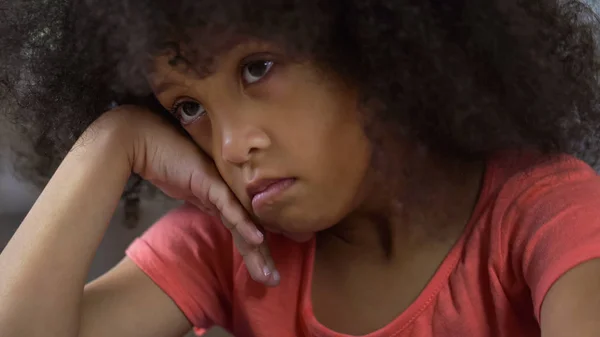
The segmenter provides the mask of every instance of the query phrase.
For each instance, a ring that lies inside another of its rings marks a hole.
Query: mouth
[[[273,203],[289,188],[296,182],[296,178],[280,178],[276,179],[260,179],[250,183],[246,189],[248,195],[251,201],[253,210],[257,213],[259,213],[261,209]]]

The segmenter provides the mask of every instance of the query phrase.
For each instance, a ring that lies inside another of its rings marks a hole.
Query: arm
[[[105,231],[131,171],[131,164],[126,151],[117,137],[109,132],[95,132],[93,137],[80,141],[67,156],[14,236],[0,256],[0,336],[58,336],[62,337],[89,336],[99,337],[104,336],[175,336],[189,328],[189,323],[165,294],[128,261],[123,262],[110,273],[87,287],[84,294],[82,290],[91,261]]]
[[[182,312],[170,298],[134,263],[128,258],[126,258],[111,271],[86,286],[82,302],[82,319],[80,336],[84,337],[113,336],[117,337],[124,336],[162,337],[181,336],[191,329],[191,325]]]
[[[541,314],[541,328],[543,337],[567,337],[571,336],[590,337],[600,335],[600,259],[594,259],[575,267],[559,279],[550,289],[543,302]]]

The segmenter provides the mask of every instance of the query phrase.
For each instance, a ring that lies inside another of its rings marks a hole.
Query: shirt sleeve
[[[572,159],[557,164],[555,172],[546,172],[531,173],[528,179],[534,181],[521,194],[513,206],[516,220],[514,229],[507,239],[507,246],[511,256],[513,267],[523,278],[531,292],[536,317],[539,323],[542,303],[551,286],[564,274],[581,263],[600,257],[600,180],[595,172],[582,162]]]
[[[154,281],[175,303],[196,328],[205,329],[215,325],[226,326],[230,316],[230,308],[233,277],[233,245],[231,236],[219,220],[204,214],[195,208],[186,205],[167,214],[150,228],[127,249],[126,255]]]

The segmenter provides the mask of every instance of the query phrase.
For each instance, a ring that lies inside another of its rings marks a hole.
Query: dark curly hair
[[[433,150],[463,158],[480,158],[496,150],[529,148],[547,152],[569,152],[595,165],[600,157],[600,100],[598,39],[599,20],[591,8],[581,1],[526,0],[195,0],[0,0],[0,105],[7,116],[25,131],[38,156],[23,152],[20,172],[47,178],[83,130],[112,105],[129,103],[146,105],[158,113],[165,112],[156,102],[144,78],[153,55],[169,51],[209,71],[213,56],[241,36],[254,37],[278,43],[295,55],[308,58],[358,87],[364,103],[374,108],[378,119],[397,126],[396,130]]]

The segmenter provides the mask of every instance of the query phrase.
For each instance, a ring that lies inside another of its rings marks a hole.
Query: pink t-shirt
[[[538,336],[541,305],[548,290],[559,277],[578,264],[600,256],[600,178],[589,166],[570,157],[561,156],[542,163],[524,155],[500,154],[488,161],[479,201],[469,223],[461,236],[417,299],[400,316],[368,337],[389,337]],[[266,288],[251,279],[225,227],[218,221],[187,205],[166,215],[130,246],[127,254],[178,306],[199,331],[216,324],[225,327],[237,337],[346,336],[330,330],[316,321],[311,304],[311,282],[315,243],[298,244],[279,236],[266,237],[283,280],[278,288]]]

